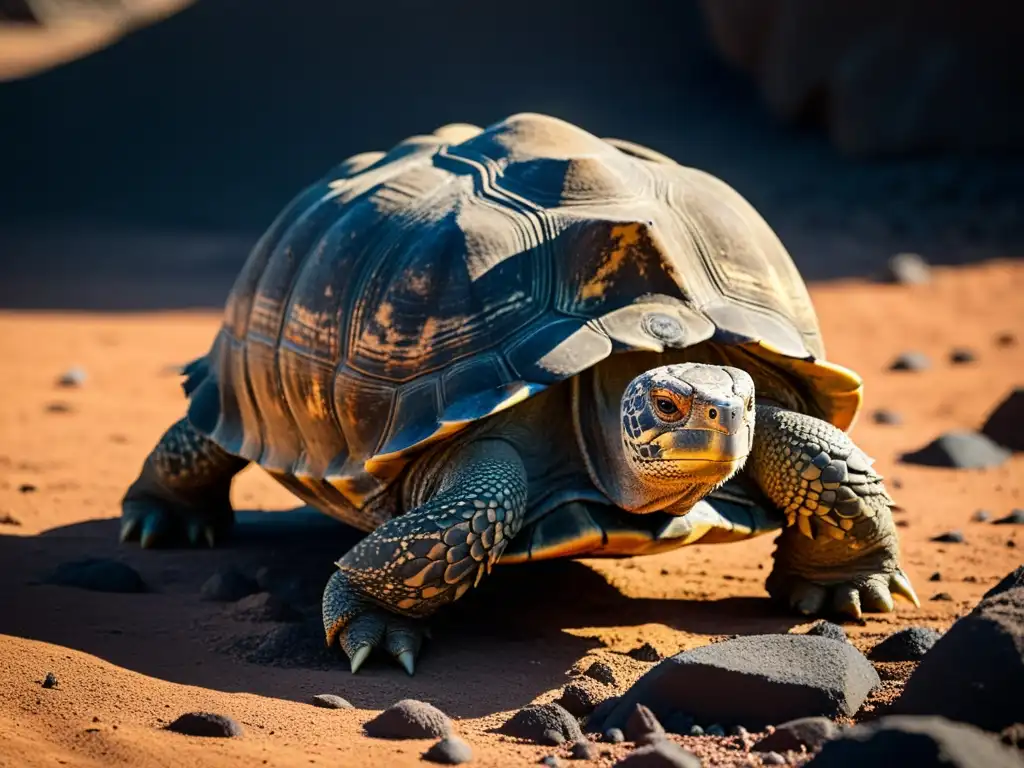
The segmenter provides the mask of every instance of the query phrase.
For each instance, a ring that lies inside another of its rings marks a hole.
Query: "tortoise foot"
[[[138,541],[141,547],[146,549],[182,546],[214,548],[226,538],[230,528],[232,515],[230,508],[213,512],[184,505],[175,505],[154,497],[133,498],[123,501],[120,537],[121,542]]]
[[[794,611],[804,615],[831,614],[860,620],[864,613],[885,613],[894,611],[894,597],[900,596],[919,608],[920,602],[907,575],[901,570],[857,576],[848,580],[820,579],[786,572],[777,566],[768,580],[767,588],[772,597]]]
[[[353,589],[344,573],[337,571],[330,579],[323,595],[323,617],[327,646],[339,644],[349,659],[352,673],[357,673],[375,648],[383,648],[412,676],[415,671],[415,664],[427,630],[424,622],[391,612],[364,597]]]

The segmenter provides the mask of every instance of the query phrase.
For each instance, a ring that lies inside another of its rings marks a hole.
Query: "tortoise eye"
[[[656,402],[656,407],[658,408],[659,412],[665,415],[670,416],[678,413],[678,408],[671,400],[664,398],[659,398]]]
[[[661,393],[656,393],[652,395],[652,400],[656,414],[662,421],[671,422],[676,422],[683,418],[683,412],[675,401]]]
[[[718,414],[718,412],[716,408],[713,407],[709,409],[708,414],[709,418],[713,420],[717,418]]]

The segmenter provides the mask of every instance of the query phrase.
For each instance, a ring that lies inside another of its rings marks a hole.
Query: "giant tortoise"
[[[232,526],[231,477],[254,461],[307,503],[369,534],[339,560],[322,598],[327,644],[340,643],[354,670],[380,645],[412,673],[428,615],[470,591],[496,565],[557,557],[642,556],[694,543],[727,542],[781,530],[767,587],[773,597],[799,613],[891,611],[895,594],[919,604],[900,563],[891,499],[871,461],[847,436],[863,399],[858,375],[826,360],[817,319],[804,283],[781,242],[753,207],[724,182],[626,140],[602,139],[557,118],[521,113],[485,128],[456,123],[404,141],[389,151],[356,154],[297,196],[256,244],[230,293],[222,326],[208,353],[184,368],[188,413],[161,437],[123,501],[122,537],[152,548],[177,541],[212,547]]]

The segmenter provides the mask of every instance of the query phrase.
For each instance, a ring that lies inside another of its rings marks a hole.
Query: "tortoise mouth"
[[[753,435],[752,424],[746,424],[730,434],[715,429],[693,428],[682,428],[663,433],[650,443],[652,450],[651,459],[670,462],[687,468],[688,473],[705,474],[700,467],[712,468],[716,465],[730,464],[745,461],[751,450]]]

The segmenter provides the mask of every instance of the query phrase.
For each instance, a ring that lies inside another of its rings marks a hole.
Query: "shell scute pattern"
[[[805,289],[781,244],[753,208],[724,183],[630,142],[606,141],[555,118],[524,113],[483,129],[462,125],[446,126],[433,135],[412,137],[387,152],[355,155],[297,196],[260,239],[231,291],[221,334],[208,355],[208,372],[194,376],[190,418],[223,449],[262,464],[279,476],[293,475],[317,499],[340,493],[350,506],[349,522],[371,529],[381,521],[360,518],[358,510],[389,487],[418,449],[594,365],[614,352],[688,346],[713,337],[732,343],[772,343],[759,349],[762,357],[790,353],[809,360],[820,347],[817,323]],[[831,372],[824,371],[813,383],[828,401]]]

